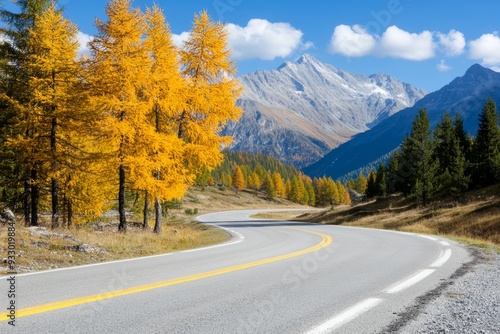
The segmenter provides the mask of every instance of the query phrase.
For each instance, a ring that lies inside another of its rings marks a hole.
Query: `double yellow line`
[[[249,268],[271,263],[307,254],[328,246],[332,243],[332,238],[328,235],[322,233],[293,228],[300,231],[320,236],[322,239],[319,243],[311,247],[298,251],[274,257],[215,270],[174,279],[127,288],[109,292],[48,303],[16,310],[16,318],[33,315],[69,307],[89,303],[100,301],[113,298],[170,286],[220,275]],[[0,313],[0,321],[4,321],[9,320],[7,311]]]

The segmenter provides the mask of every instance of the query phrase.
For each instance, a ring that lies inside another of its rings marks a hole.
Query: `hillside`
[[[261,152],[275,157],[282,161],[299,167],[303,167],[319,159],[333,148],[348,140],[354,135],[369,129],[400,110],[413,105],[427,93],[386,74],[377,74],[366,76],[351,73],[321,62],[307,54],[295,62],[286,62],[276,70],[254,72],[241,77],[240,81],[244,88],[238,103],[245,111],[238,123],[230,123],[222,134],[235,136],[231,148],[235,150],[251,152]]]
[[[410,132],[412,123],[420,108],[426,108],[431,123],[431,127],[434,128],[446,110],[453,116],[456,112],[462,116],[464,123],[464,129],[469,133],[474,135],[477,131],[478,117],[486,100],[491,97],[496,101],[500,101],[500,74],[476,64],[467,70],[464,76],[457,78],[443,88],[424,97],[413,106],[400,111],[366,132],[357,135],[349,141],[334,149],[319,161],[303,169],[305,173],[312,177],[325,175],[335,178],[340,178],[346,174],[369,164],[388,154],[399,146],[405,136]]]
[[[302,215],[294,219],[303,221],[349,226],[356,226],[394,230],[408,232],[444,235],[462,238],[468,238],[471,243],[493,244],[500,248],[500,186],[496,185],[484,189],[471,191],[465,194],[460,202],[452,198],[436,198],[430,205],[423,207],[417,205],[412,201],[400,195],[395,195],[384,198],[380,198],[353,206],[336,207],[332,210],[326,210],[321,212]]]

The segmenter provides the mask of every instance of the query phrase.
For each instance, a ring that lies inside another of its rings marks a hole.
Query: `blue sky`
[[[135,0],[132,5],[144,9],[157,3],[163,10],[177,41],[182,40],[191,27],[193,15],[205,9],[213,19],[225,22],[230,33],[230,40],[239,75],[262,69],[275,69],[285,61],[294,61],[307,52],[322,61],[343,69],[361,74],[386,73],[418,87],[431,91],[437,90],[465,72],[474,62],[500,71],[500,2],[496,0],[462,1],[400,0],[330,0],[318,1],[248,0],[197,0],[169,1]],[[96,17],[105,20],[105,8],[107,1],[95,0],[59,0],[65,7],[65,16],[75,22],[82,33],[92,36],[95,32],[94,21]]]

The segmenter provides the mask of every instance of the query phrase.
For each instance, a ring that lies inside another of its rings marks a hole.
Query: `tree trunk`
[[[143,229],[145,229],[148,227],[149,215],[149,195],[148,191],[145,191],[145,199],[143,213]]]
[[[118,231],[122,232],[126,232],[127,228],[126,224],[125,207],[125,168],[123,164],[122,163],[119,167],[119,194],[118,198],[119,212],[119,222]]]
[[[51,228],[55,228],[59,227],[59,214],[58,191],[58,183],[56,179],[52,177],[51,184],[51,188],[52,210],[52,223]],[[51,140],[52,163],[52,168],[54,172],[56,168],[56,160],[55,156],[56,150],[56,134],[57,122],[56,117],[52,118],[51,131],[51,135],[50,142]]]
[[[161,203],[159,198],[155,198],[155,220],[154,233],[161,234],[162,230],[162,208]]]
[[[28,226],[30,225],[30,178],[26,177],[24,181],[23,205],[23,209],[24,219],[25,225]]]
[[[67,201],[67,219],[68,229],[71,225],[72,227],[73,219],[73,212],[72,201],[73,200],[69,199]]]
[[[38,220],[38,214],[39,192],[39,188],[37,182],[37,170],[33,167],[31,170],[31,192],[30,190],[31,196],[31,221],[30,226],[37,226],[39,225]]]

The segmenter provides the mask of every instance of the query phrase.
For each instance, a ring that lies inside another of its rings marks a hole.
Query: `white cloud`
[[[352,27],[345,25],[338,25],[335,29],[332,35],[329,49],[331,53],[336,53],[351,57],[360,57],[372,53],[376,45],[376,41],[374,37],[367,32],[363,27],[356,25]]]
[[[439,63],[436,65],[438,70],[442,72],[444,72],[448,71],[452,69],[452,67],[451,67],[445,63],[445,60],[441,60],[440,63]]]
[[[496,72],[500,72],[500,67],[498,66],[494,66],[490,68]]]
[[[470,51],[470,58],[480,60],[484,65],[489,66],[500,65],[500,38],[497,32],[491,34],[484,34],[478,39],[474,40],[469,43]]]
[[[454,30],[450,30],[449,34],[437,33],[437,36],[440,44],[444,47],[445,54],[450,57],[457,56],[463,53],[466,45],[465,37],[461,32]]]
[[[185,41],[190,38],[190,33],[188,32],[183,32],[180,34],[172,34],[172,40],[175,46],[180,49],[181,48],[182,48]]]
[[[435,44],[433,41],[433,34],[429,31],[424,31],[418,34],[409,32],[402,30],[395,26],[390,26],[383,34],[380,41],[380,47],[379,51],[382,56],[387,56],[416,61],[426,60],[434,57]]]
[[[84,54],[88,54],[87,55],[91,52],[90,51],[87,44],[93,39],[93,37],[80,31],[78,31],[77,35],[77,39],[79,43],[79,48],[78,53],[80,56]]]
[[[289,24],[281,22],[277,23],[272,23],[263,19],[251,19],[245,28],[231,23],[226,26],[229,33],[228,42],[231,48],[234,59],[251,59],[258,58],[264,60],[272,60],[278,57],[286,57],[298,49],[304,49],[312,46],[312,43],[303,43],[302,40],[303,33]]]

